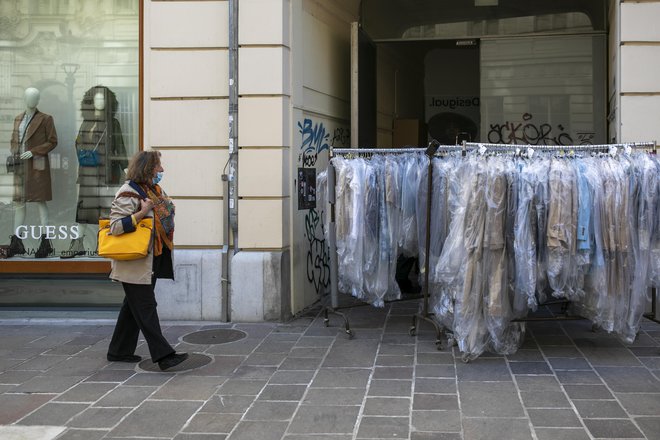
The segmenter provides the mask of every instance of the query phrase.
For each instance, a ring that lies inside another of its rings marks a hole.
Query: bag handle
[[[99,145],[101,141],[105,135],[107,130],[107,126],[102,133],[94,148],[90,151],[95,151],[97,150]]]
[[[131,180],[128,183],[131,188],[132,188],[139,194],[142,199],[144,199],[148,198],[148,196],[140,186],[135,182]]]

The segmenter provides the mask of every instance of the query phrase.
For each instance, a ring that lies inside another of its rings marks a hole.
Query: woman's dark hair
[[[95,120],[95,115],[94,98],[97,93],[103,93],[106,104],[104,112],[104,120],[109,121],[114,117],[118,109],[118,101],[114,92],[107,87],[100,85],[92,87],[86,91],[81,101],[81,110],[84,120]]]
[[[128,167],[126,178],[140,184],[151,184],[153,177],[155,168],[161,163],[161,153],[158,151],[140,151],[133,156],[130,160]]]

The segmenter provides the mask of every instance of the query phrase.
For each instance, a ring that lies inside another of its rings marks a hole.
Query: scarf
[[[162,254],[163,245],[167,246],[168,249],[173,250],[173,244],[175,206],[171,199],[163,192],[158,184],[152,186],[148,185],[141,185],[142,188],[153,203],[154,221],[156,231],[154,245],[154,256],[158,256]]]

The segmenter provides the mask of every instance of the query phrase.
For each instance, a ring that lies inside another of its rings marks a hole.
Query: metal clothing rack
[[[537,151],[609,151],[613,148],[628,148],[642,150],[647,150],[653,154],[657,154],[657,146],[655,142],[640,142],[609,144],[587,145],[531,145],[509,144],[475,143],[477,142],[463,142],[464,149],[474,149],[485,148],[489,151],[510,151],[521,150],[531,148]],[[566,306],[569,300],[563,300],[559,301],[553,301],[541,305],[563,304],[562,309],[564,315],[551,317],[529,317],[513,320],[516,321],[532,321],[555,320],[583,319],[579,317],[573,317],[568,315]],[[657,323],[660,323],[660,318],[657,311],[657,288],[651,288],[651,312],[643,315],[644,317]]]
[[[465,143],[459,146],[445,146],[441,145],[436,141],[432,141],[424,152],[429,158],[427,177],[427,188],[425,242],[424,281],[422,290],[423,304],[421,311],[412,316],[412,324],[408,333],[414,337],[417,331],[418,323],[421,320],[431,323],[434,327],[436,331],[436,337],[435,344],[438,351],[442,348],[441,343],[443,330],[437,322],[432,317],[434,314],[429,311],[429,287],[430,253],[430,237],[432,201],[433,188],[432,184],[433,180],[433,167],[432,158],[439,152],[450,152],[461,151],[462,155],[465,156],[468,148]]]
[[[439,153],[461,152],[464,157],[467,152],[484,148],[488,151],[503,152],[509,152],[531,148],[537,151],[575,152],[580,151],[612,151],[613,147],[624,149],[628,147],[634,149],[645,149],[657,154],[657,147],[655,142],[641,142],[610,144],[586,145],[542,145],[500,144],[469,142],[463,141],[461,145],[441,145],[434,139],[427,148],[394,148],[330,149],[330,158],[339,155],[371,156],[375,154],[383,154],[424,153],[429,157],[427,188],[426,227],[425,242],[424,283],[422,290],[423,305],[421,311],[414,315],[409,334],[415,336],[419,320],[423,320],[432,324],[436,331],[436,347],[441,350],[441,340],[444,329],[432,318],[433,314],[429,310],[429,293],[430,235],[433,170],[432,158]],[[338,310],[355,306],[338,307],[338,267],[336,241],[335,205],[336,200],[335,187],[336,176],[334,167],[330,160],[327,171],[328,201],[330,210],[328,238],[330,255],[330,270],[331,300],[330,305],[324,306],[324,325],[329,326],[329,313],[336,314],[344,319],[345,331],[350,339],[354,336],[347,316]],[[656,288],[652,288],[652,311],[644,316],[648,319],[660,323],[657,312]],[[546,320],[569,319],[566,315],[557,317],[521,319],[524,320]],[[417,296],[397,301],[419,299],[421,296]]]
[[[330,258],[330,282],[331,290],[330,295],[331,299],[330,305],[325,305],[323,309],[324,313],[324,323],[326,327],[329,325],[329,313],[340,316],[344,321],[345,332],[350,339],[354,336],[354,332],[351,330],[349,321],[346,315],[338,310],[342,309],[355,307],[355,305],[349,306],[339,307],[338,290],[338,263],[337,258],[335,208],[336,198],[335,186],[336,178],[336,172],[331,160],[328,163],[327,173],[328,201],[330,214],[328,235]],[[356,149],[352,148],[338,149],[330,149],[330,159],[336,155],[371,156],[375,154],[391,154],[418,153],[426,151],[422,148],[399,148],[395,149],[377,148],[362,148]],[[366,303],[357,306],[367,305]]]
[[[463,147],[467,149],[478,149],[484,147],[491,151],[512,151],[530,148],[536,151],[607,151],[615,147],[618,149],[629,147],[633,149],[647,149],[656,152],[656,146],[655,142],[640,142],[609,144],[598,144],[592,145],[588,144],[582,145],[540,145],[518,144],[499,144],[471,142],[463,142]]]
[[[413,317],[413,324],[410,330],[411,335],[415,334],[418,318],[427,321],[433,325],[436,331],[436,345],[440,348],[441,339],[443,331],[436,321],[432,319],[428,309],[428,301],[429,297],[428,290],[429,254],[428,249],[430,245],[430,216],[432,196],[432,157],[438,152],[466,151],[463,146],[454,146],[441,145],[433,140],[427,148],[388,148],[330,149],[330,159],[335,155],[371,156],[377,154],[425,153],[429,158],[426,224],[426,250],[424,266],[425,280],[422,290],[422,295],[402,299],[396,301],[405,301],[418,299],[424,297],[423,309]],[[339,307],[338,300],[338,268],[336,240],[335,205],[336,201],[335,186],[336,176],[334,167],[330,160],[327,171],[328,201],[330,208],[329,227],[328,236],[330,256],[330,268],[331,304],[324,306],[324,325],[329,326],[329,312],[342,317],[344,321],[345,331],[350,339],[354,336],[347,316],[338,310],[356,306]],[[368,304],[358,304],[362,306]]]

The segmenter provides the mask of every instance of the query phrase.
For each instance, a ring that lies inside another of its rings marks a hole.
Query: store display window
[[[139,38],[140,6],[137,0],[8,0],[0,3],[0,263],[11,261],[53,261],[97,259],[97,235],[99,218],[107,216],[114,194],[124,180],[128,158],[139,149]]]

